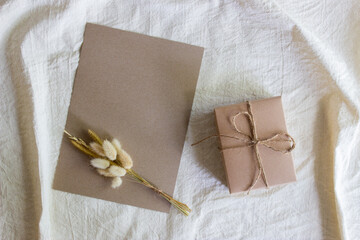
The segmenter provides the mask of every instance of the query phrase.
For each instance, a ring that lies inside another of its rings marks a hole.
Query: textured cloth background
[[[360,235],[360,98],[360,5],[357,0],[339,1],[286,0],[210,1],[113,1],[85,0],[37,1],[7,0],[0,2],[0,128],[0,234],[2,239],[357,239]],[[190,217],[183,217],[173,207],[170,215],[57,191],[51,189],[75,73],[86,21],[206,47],[174,196],[192,207],[193,211]],[[298,182],[266,190],[253,191],[249,197],[242,194],[229,195],[216,138],[191,149],[191,143],[216,131],[213,112],[213,107],[282,94],[289,133],[297,140],[297,147],[293,153]]]

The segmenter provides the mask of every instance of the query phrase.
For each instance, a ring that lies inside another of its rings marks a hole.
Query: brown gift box
[[[233,123],[233,117],[240,112],[248,112],[248,104],[245,102],[238,104],[216,108],[215,113],[222,152],[228,187],[231,193],[246,191],[256,182],[252,189],[262,188],[266,187],[264,179],[261,177],[256,181],[259,170],[258,163],[256,157],[255,146],[250,144],[245,146],[240,141],[225,136],[233,136],[242,137],[236,130],[235,126],[241,131],[251,136],[252,134],[249,118],[245,115],[238,116]],[[282,106],[281,97],[275,97],[267,99],[254,101],[250,101],[253,121],[256,126],[256,132],[258,139],[267,139],[279,133],[287,133],[285,118]],[[296,177],[291,153],[285,153],[280,151],[276,151],[270,147],[263,144],[258,144],[258,150],[269,187],[272,186],[286,183],[296,181]],[[276,148],[279,142],[273,141],[272,146]],[[287,141],[285,149],[288,148],[289,143]]]

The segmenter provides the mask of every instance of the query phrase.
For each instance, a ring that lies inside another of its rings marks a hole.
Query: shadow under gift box
[[[220,136],[220,142],[226,174],[227,184],[231,193],[247,191],[255,181],[260,170],[259,169],[254,145],[245,145],[235,139]],[[250,102],[252,111],[253,121],[256,126],[256,131],[258,139],[267,139],[279,133],[287,133],[285,118],[282,106],[281,96],[272,98],[254,101]],[[295,170],[291,153],[284,153],[280,151],[276,151],[262,144],[258,144],[259,152],[268,183],[268,187],[296,181]],[[225,136],[241,136],[236,130],[232,120],[234,116],[240,112],[248,112],[247,102],[221,107],[214,109],[217,124],[218,134]],[[245,114],[237,117],[235,123],[239,130],[251,136],[252,134],[249,119]],[[261,176],[252,189],[265,188],[266,186],[264,180]],[[284,146],[275,146],[281,144],[274,141],[274,147],[284,148]],[[291,145],[287,141],[286,145]],[[289,147],[285,145],[285,149]]]

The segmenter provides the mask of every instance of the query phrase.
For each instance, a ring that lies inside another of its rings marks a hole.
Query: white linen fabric
[[[360,4],[357,0],[339,1],[286,0],[196,1],[191,0],[175,1],[119,1],[79,0],[40,1],[5,0],[0,3],[0,114],[0,178],[0,239],[240,239],[358,239],[360,235],[360,44]],[[184,217],[174,208],[167,214],[56,191],[51,188],[76,70],[86,21],[205,47],[204,55],[188,131],[179,171],[174,197],[187,204],[194,210],[189,217]],[[281,95],[289,132],[296,140],[297,146],[293,153],[298,182],[267,189],[254,191],[248,196],[241,194],[229,195],[225,182],[225,175],[216,138],[193,148],[190,143],[216,132],[213,107]]]

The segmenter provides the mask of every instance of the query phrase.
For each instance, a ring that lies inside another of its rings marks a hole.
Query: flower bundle
[[[65,130],[64,132],[67,136],[72,144],[78,149],[92,158],[90,161],[91,166],[94,167],[99,174],[105,177],[112,178],[112,182],[111,186],[114,188],[120,187],[122,183],[122,177],[129,176],[137,182],[151,189],[165,199],[182,213],[187,216],[188,216],[191,210],[187,205],[177,201],[150,182],[140,176],[132,169],[133,163],[131,156],[123,149],[119,141],[115,138],[110,141],[101,139],[95,132],[89,129],[88,134],[93,141],[88,144],[83,140],[72,135]]]

